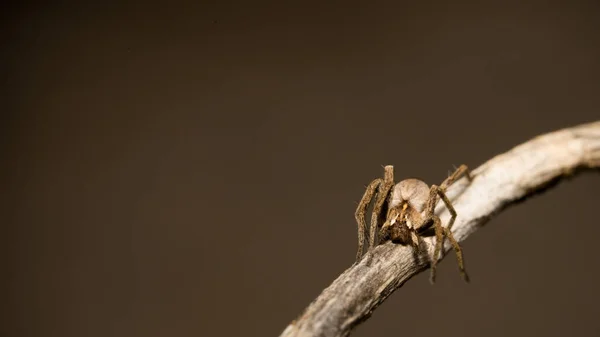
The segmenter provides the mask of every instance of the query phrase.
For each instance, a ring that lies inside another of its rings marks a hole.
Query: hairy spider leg
[[[358,249],[356,257],[356,262],[360,259],[363,254],[365,237],[365,233],[367,228],[365,217],[367,207],[371,202],[376,191],[379,186],[384,180],[380,178],[377,178],[370,183],[367,187],[365,192],[355,212],[355,218],[357,222],[358,228]]]
[[[443,228],[447,238],[449,239],[455,251],[461,275],[466,282],[470,282],[464,266],[464,260],[461,248],[451,232],[451,228],[455,221],[457,214],[452,204],[442,189],[438,187],[437,193],[441,198],[445,204],[448,210],[451,214],[451,217],[447,226]],[[435,254],[433,258],[437,260],[437,256]]]
[[[450,230],[452,227],[454,223],[457,216],[457,213],[452,204],[446,195],[444,189],[443,191],[441,187],[439,187],[436,192],[440,197],[446,206],[448,210],[451,215],[451,217],[446,227]]]
[[[436,242],[433,256],[431,264],[431,275],[430,279],[431,283],[435,283],[435,273],[436,267],[443,245],[444,240],[443,235],[445,235],[450,241],[456,254],[461,275],[467,283],[469,279],[464,266],[464,260],[462,250],[452,234],[451,229],[457,216],[456,212],[450,201],[442,189],[436,185],[432,185],[430,191],[426,212],[426,219],[420,224],[419,231],[421,232],[427,229],[430,226],[424,226],[432,221],[435,228]],[[451,217],[447,227],[443,227],[439,218],[434,213],[435,206],[438,196],[442,199],[451,214]]]
[[[443,241],[443,235],[444,233],[442,224],[441,226],[441,221],[438,216],[433,215],[431,219],[432,219],[433,224],[435,231],[436,241],[433,258],[431,264],[430,283],[433,284],[435,283],[436,272],[436,268]]]
[[[439,196],[441,197],[451,214],[451,218],[448,224],[444,229],[444,230],[454,249],[456,254],[461,274],[463,278],[466,282],[469,282],[469,278],[464,266],[464,261],[461,247],[455,239],[451,231],[451,229],[457,216],[457,213],[449,200],[445,194],[447,188],[458,179],[464,175],[466,176],[469,181],[472,181],[472,177],[470,171],[466,165],[462,164],[459,168],[442,183],[438,192]]]
[[[466,175],[467,178],[470,182],[472,179],[470,172],[470,171],[466,165],[462,164],[453,173],[440,184],[440,188],[445,192],[448,187],[452,184],[458,179],[464,175]]]
[[[450,241],[455,251],[461,275],[465,282],[469,282],[469,277],[465,269],[464,265],[464,261],[461,247],[455,239],[451,231],[446,227],[442,227],[445,232],[446,235]]]
[[[374,248],[375,244],[376,232],[378,227],[378,222],[381,215],[382,209],[394,184],[393,170],[393,166],[389,165],[385,167],[383,182],[379,186],[375,204],[374,205],[372,213],[369,237],[369,249]]]

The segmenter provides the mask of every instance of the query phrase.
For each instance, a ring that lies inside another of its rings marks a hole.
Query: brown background
[[[286,4],[251,2],[208,4],[200,0],[195,4],[20,4],[2,9],[2,89],[3,219],[2,243],[5,320],[0,335],[10,336],[275,336],[326,286],[353,261],[357,243],[353,211],[366,183],[382,173],[381,164],[395,164],[397,177],[417,176],[431,183],[439,183],[453,166],[464,163],[474,167],[534,135],[600,118],[600,8],[595,1],[518,5],[500,1],[496,4],[401,3],[355,2]],[[462,284],[452,255],[442,263],[437,285],[429,286],[425,272],[407,283],[354,332],[353,336],[598,336],[600,280],[596,247],[600,233],[597,219],[599,175],[590,172],[501,214],[463,244],[472,284]]]

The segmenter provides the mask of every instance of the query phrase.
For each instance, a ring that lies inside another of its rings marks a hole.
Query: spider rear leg
[[[377,178],[370,183],[367,187],[365,192],[355,212],[355,218],[357,222],[358,228],[358,248],[356,258],[356,262],[362,257],[364,248],[365,235],[367,228],[365,217],[367,207],[370,204],[377,189],[384,180],[380,178]]]

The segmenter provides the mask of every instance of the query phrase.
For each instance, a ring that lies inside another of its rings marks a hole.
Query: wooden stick
[[[600,121],[557,131],[537,137],[489,160],[472,172],[473,180],[469,183],[465,177],[455,183],[446,191],[458,214],[452,230],[457,241],[461,242],[496,214],[507,207],[545,190],[564,178],[574,175],[584,169],[596,169],[600,167]],[[433,253],[434,243],[432,238],[424,238],[427,248],[416,258],[411,247],[398,245],[388,242],[376,247],[365,255],[371,255],[369,259],[364,258],[345,271],[311,303],[297,319],[290,323],[280,336],[285,337],[328,337],[347,336],[354,327],[369,317],[382,302],[411,277],[429,268],[429,258]],[[440,202],[435,210],[446,224],[450,215]],[[451,248],[446,242],[440,261]]]

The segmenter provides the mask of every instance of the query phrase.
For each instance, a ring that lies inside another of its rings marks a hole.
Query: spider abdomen
[[[402,180],[394,186],[391,194],[390,207],[393,207],[398,205],[404,201],[406,201],[415,209],[419,212],[422,212],[429,197],[429,186],[424,182],[418,179],[411,178],[411,179]]]

